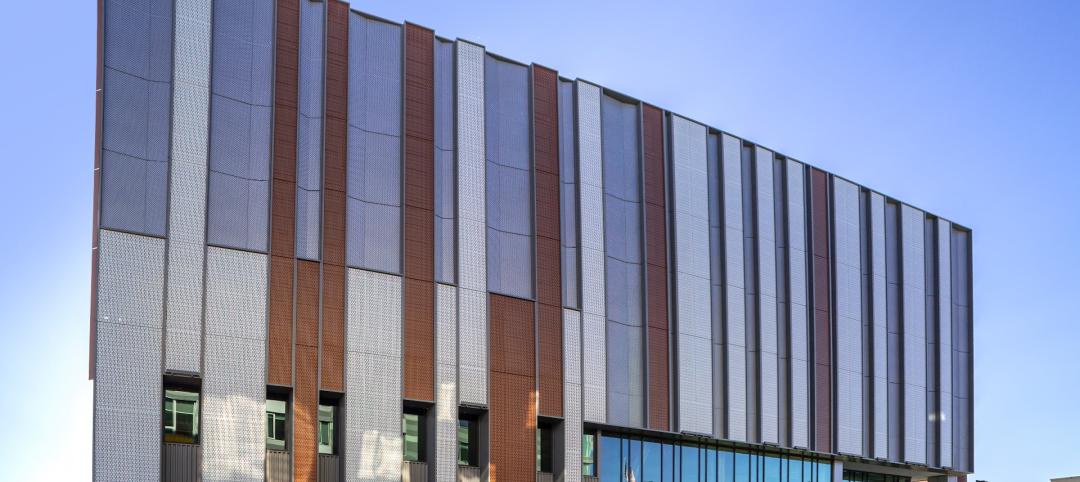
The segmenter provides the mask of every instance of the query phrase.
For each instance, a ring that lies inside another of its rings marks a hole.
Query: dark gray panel
[[[402,66],[401,27],[354,14],[350,18],[349,44],[348,145],[347,178],[347,260],[348,266],[392,273],[400,273],[401,233],[401,70]]]
[[[725,334],[723,321],[724,295],[723,253],[722,248],[724,230],[722,206],[722,191],[721,142],[719,134],[710,133],[707,138],[707,174],[709,233],[710,285],[712,336],[713,431],[712,436],[720,438],[726,438],[725,430],[727,413],[726,408],[726,386],[724,350]]]
[[[575,132],[573,82],[560,80],[558,89],[559,127],[559,143],[561,200],[560,204],[562,273],[562,296],[564,307],[580,308],[579,292],[580,288],[580,267],[578,231],[578,191],[577,186],[578,166],[575,151]]]
[[[902,364],[902,340],[901,298],[900,225],[899,205],[893,202],[885,202],[885,251],[886,273],[886,323],[888,347],[887,358],[888,384],[888,460],[895,462],[901,461],[903,447]]]
[[[454,145],[454,118],[453,95],[454,91],[453,42],[436,40],[435,58],[435,273],[437,282],[451,284],[456,284],[456,228],[456,189]]]

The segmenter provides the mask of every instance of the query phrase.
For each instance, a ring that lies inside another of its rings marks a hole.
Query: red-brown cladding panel
[[[292,307],[294,259],[276,256],[270,256],[268,355],[268,383],[273,385],[292,386],[292,329],[293,311]]]
[[[294,472],[294,482],[317,482],[317,453],[318,415],[317,355],[316,347],[296,345],[296,383],[294,395],[293,456]]]
[[[434,401],[434,315],[435,311],[434,258],[434,37],[432,30],[406,23],[404,106],[405,137],[404,142],[404,205],[403,264],[404,286],[404,395],[406,399]]]
[[[317,261],[297,260],[297,267],[295,308],[296,312],[295,321],[296,344],[317,348],[319,335],[320,265]]]
[[[661,109],[645,104],[642,111],[643,148],[644,154],[646,235],[647,251],[646,256],[648,335],[647,357],[648,361],[648,427],[657,430],[669,430],[669,351],[667,269],[667,244],[664,142],[663,137],[663,115]]]
[[[534,302],[491,293],[489,297],[490,341],[491,362],[489,366],[491,436],[489,466],[490,481],[508,481],[512,482],[534,480],[536,476],[536,419],[538,399],[535,381]]]
[[[534,65],[532,71],[535,197],[536,247],[537,328],[539,337],[538,363],[539,367],[539,413],[546,416],[561,417],[563,413],[562,290],[559,159],[558,102],[558,79],[556,71]]]
[[[812,235],[814,324],[814,449],[821,452],[832,452],[832,372],[831,355],[832,343],[831,332],[830,291],[831,283],[829,267],[830,265],[828,191],[828,180],[826,172],[815,169],[811,169],[811,213]]]
[[[345,296],[345,286],[346,268],[342,266],[323,264],[322,304],[322,326],[320,368],[320,383],[322,390],[344,392],[344,378]]]

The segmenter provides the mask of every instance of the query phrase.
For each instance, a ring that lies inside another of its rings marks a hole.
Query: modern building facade
[[[973,470],[971,230],[773,150],[598,85],[494,54],[478,43],[442,38],[426,27],[377,19],[336,0],[99,0],[99,72],[90,376],[94,379],[94,480],[497,481],[739,481],[778,482],[962,480]]]

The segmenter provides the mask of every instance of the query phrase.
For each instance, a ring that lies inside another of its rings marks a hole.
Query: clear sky
[[[745,2],[673,1],[410,2],[357,0],[356,7],[393,20],[409,20],[486,45],[492,52],[557,68],[566,76],[588,79],[741,136],[951,219],[974,229],[976,388],[976,477],[994,482],[1046,481],[1052,476],[1080,475],[1080,318],[1077,314],[1080,219],[1080,2],[916,1]],[[87,373],[95,70],[95,8],[92,0],[54,3],[6,2],[0,21],[0,50],[5,67],[0,75],[0,220],[5,228],[0,236],[0,360],[1,457],[9,480],[89,480],[92,388]]]

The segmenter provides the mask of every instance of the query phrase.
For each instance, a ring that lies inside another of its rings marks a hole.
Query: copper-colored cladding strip
[[[646,238],[648,329],[648,392],[648,429],[669,431],[669,342],[667,272],[666,205],[663,113],[659,108],[645,104],[642,111],[642,122],[644,153]]]
[[[273,385],[292,386],[293,279],[295,262],[295,199],[298,84],[299,0],[278,0],[276,18],[273,154],[270,261],[269,289],[268,366],[268,383]]]
[[[319,388],[318,383],[319,310],[320,300],[320,264],[314,261],[297,260],[296,292],[296,341],[295,352],[294,421],[293,430],[294,448],[293,455],[294,481],[304,481],[315,482],[317,478],[317,449]]]
[[[556,71],[534,65],[532,71],[534,155],[535,171],[536,272],[537,322],[539,341],[538,365],[539,371],[539,413],[546,416],[563,417],[563,387],[561,251],[558,108],[558,79]]]
[[[93,185],[93,221],[92,244],[89,343],[89,379],[93,380],[95,376],[96,331],[99,246],[101,171],[103,108],[104,60],[104,0],[98,0],[97,5],[98,18],[97,23],[97,43],[95,113],[95,139]]]
[[[490,361],[489,368],[490,400],[489,415],[491,440],[489,444],[489,471],[490,481],[512,482],[534,480],[536,476],[536,420],[537,394],[535,382],[535,332],[531,329],[534,321],[534,302],[491,293],[489,297],[490,341]]]
[[[345,270],[346,216],[347,109],[348,79],[348,38],[349,4],[335,0],[327,3],[327,16],[324,149],[324,159],[322,249],[323,272],[322,289],[322,335],[320,341],[320,389],[340,392],[344,390]]]
[[[404,397],[411,400],[434,401],[434,355],[435,351],[434,322],[435,289],[434,282],[434,43],[434,31],[407,23],[405,27],[404,138],[404,230],[403,236],[404,314]]]
[[[831,348],[832,344],[831,323],[831,300],[829,210],[828,175],[823,171],[811,168],[811,208],[813,276],[814,338],[814,450],[821,452],[832,452],[832,371]]]

